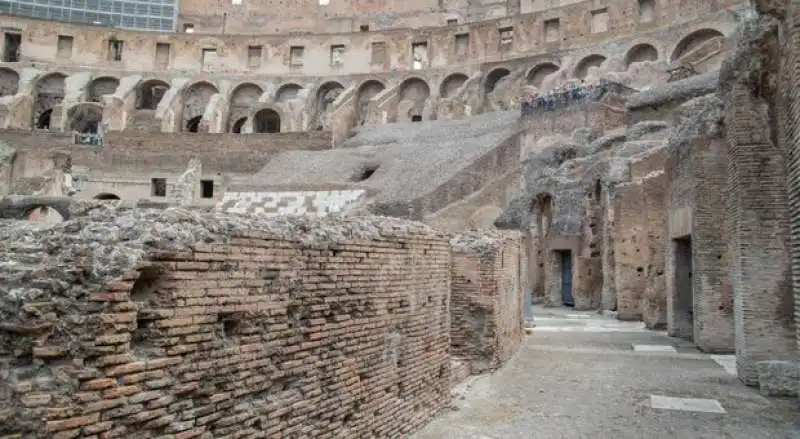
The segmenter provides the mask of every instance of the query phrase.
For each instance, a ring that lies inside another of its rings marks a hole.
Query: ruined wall
[[[728,144],[728,191],[734,202],[728,203],[727,217],[729,222],[734,309],[737,368],[740,380],[749,385],[758,385],[758,366],[759,361],[780,360],[797,361],[797,346],[792,305],[793,299],[790,258],[790,222],[788,196],[787,155],[778,118],[780,104],[779,75],[781,59],[778,20],[759,11],[747,15],[736,36],[736,48],[720,70],[721,94],[724,102],[725,138]]]
[[[270,219],[170,209],[122,211],[99,205],[82,218],[37,231],[11,221],[0,224],[2,247],[0,278],[0,360],[5,378],[0,383],[0,434],[33,437],[121,436],[148,437],[242,437],[243,433],[271,437],[403,437],[422,424],[449,401],[449,320],[450,248],[447,240],[423,225],[390,219],[366,218],[344,220]],[[37,276],[26,267],[37,267]]]
[[[618,318],[622,320],[643,320],[649,328],[659,328],[666,325],[666,296],[664,292],[664,252],[663,248],[665,225],[665,190],[667,186],[667,178],[663,171],[665,156],[662,148],[631,162],[631,181],[620,184],[616,187],[614,202],[614,278],[616,291]]]
[[[492,232],[480,231],[455,235],[451,241],[453,248],[451,274],[452,278],[451,309],[451,355],[469,362],[473,373],[498,368],[513,355],[522,340],[523,318],[523,306],[521,278],[520,237],[516,232]]]

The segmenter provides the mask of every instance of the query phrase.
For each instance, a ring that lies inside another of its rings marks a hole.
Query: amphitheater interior
[[[738,380],[773,395],[796,396],[800,386],[800,105],[799,0],[717,0],[430,0],[361,2],[352,0],[137,0],[63,2],[14,0],[0,4],[0,345],[0,438],[241,438],[401,438],[421,429],[451,403],[451,389],[468,376],[501,369],[525,342],[533,307],[596,311],[689,341],[704,353],[735,355]]]

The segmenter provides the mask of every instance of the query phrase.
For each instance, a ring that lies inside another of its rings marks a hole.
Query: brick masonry
[[[659,151],[632,163],[632,173],[638,176],[629,182],[619,184],[615,190],[614,216],[614,280],[616,291],[618,318],[622,320],[643,320],[651,328],[658,328],[666,325],[666,296],[664,290],[664,249],[663,244],[664,222],[664,198],[667,179],[663,169],[664,158],[663,151]]]
[[[0,274],[4,292],[0,348],[5,378],[0,382],[0,433],[13,437],[94,438],[131,437],[212,438],[252,437],[319,438],[346,437],[401,438],[429,420],[450,399],[449,333],[450,245],[444,237],[423,226],[392,219],[318,220],[259,219],[170,210],[115,214],[70,222],[72,235],[53,229],[39,231],[33,242],[41,249],[72,236],[40,261],[49,281],[39,285],[27,266],[5,267]],[[3,245],[17,261],[23,259],[22,231],[16,230]],[[131,242],[147,245],[154,240],[160,243],[135,264],[125,258],[138,252]],[[112,268],[76,264],[99,264],[102,252],[125,249],[110,261]],[[74,253],[91,245],[95,256],[87,261]],[[223,241],[210,239],[205,231],[229,233]],[[121,273],[101,281],[97,273]],[[62,271],[66,260],[76,261],[71,270]],[[114,230],[127,238],[114,243]]]
[[[523,308],[521,274],[524,261],[520,259],[521,238],[519,233],[514,232],[490,233],[466,233],[457,235],[450,241],[453,245],[452,265],[451,326],[451,355],[469,362],[472,373],[498,368],[514,354],[522,340],[523,322]]]

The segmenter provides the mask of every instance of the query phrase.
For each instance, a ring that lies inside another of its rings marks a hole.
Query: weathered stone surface
[[[770,396],[797,396],[800,392],[800,363],[788,361],[764,361],[757,364],[758,370],[758,383],[761,393]]]

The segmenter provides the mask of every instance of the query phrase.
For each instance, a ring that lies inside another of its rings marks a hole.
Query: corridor
[[[756,390],[741,385],[735,375],[733,356],[715,356],[700,353],[690,343],[668,337],[665,332],[649,331],[639,322],[622,322],[595,314],[538,308],[535,312],[535,327],[532,334],[526,336],[518,353],[500,370],[493,374],[470,378],[456,389],[452,407],[415,435],[412,439],[643,439],[678,438],[682,439],[721,438],[751,439],[766,438],[800,439],[800,410],[797,399],[764,398]]]

